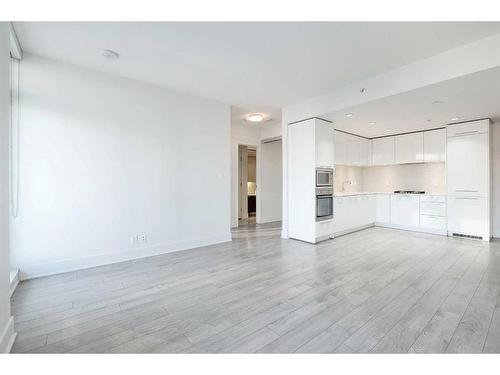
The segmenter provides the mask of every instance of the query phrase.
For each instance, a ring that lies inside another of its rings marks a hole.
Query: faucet
[[[352,182],[349,180],[345,180],[347,181],[343,181],[342,186],[342,192],[345,192],[345,184],[352,185]]]

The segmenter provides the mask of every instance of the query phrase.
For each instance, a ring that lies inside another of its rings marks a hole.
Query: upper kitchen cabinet
[[[334,133],[335,135],[335,164],[339,165],[356,166],[367,166],[371,165],[372,156],[371,153],[371,140],[363,137],[353,135],[336,130]]]
[[[488,197],[490,188],[490,166],[489,127],[489,120],[483,120],[464,124],[450,125],[447,129],[447,180],[448,194],[451,195]],[[483,126],[486,122],[487,126]]]
[[[424,161],[424,137],[422,131],[417,133],[407,134],[395,136],[395,162],[398,164],[416,163],[420,163]]]
[[[334,127],[332,123],[318,119],[315,119],[315,132],[316,154],[316,167],[333,167],[335,162],[334,143]]]
[[[362,139],[359,143],[359,164],[363,166],[368,166],[372,165],[372,141],[368,139]]]
[[[372,165],[390,165],[395,163],[395,137],[385,137],[381,138],[377,138],[372,140]]]
[[[424,160],[424,162],[442,162],[446,161],[446,129],[436,129],[438,130],[427,131],[423,133]]]

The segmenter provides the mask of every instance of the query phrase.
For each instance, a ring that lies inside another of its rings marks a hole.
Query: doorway
[[[253,224],[256,222],[257,208],[257,148],[253,146],[239,145],[238,152],[239,167],[238,169],[239,177],[238,189],[239,187],[238,198],[238,224]]]

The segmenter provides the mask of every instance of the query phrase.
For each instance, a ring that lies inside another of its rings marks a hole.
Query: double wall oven
[[[334,173],[333,168],[317,168],[316,171],[316,221],[321,221],[331,219],[333,218],[333,187]]]

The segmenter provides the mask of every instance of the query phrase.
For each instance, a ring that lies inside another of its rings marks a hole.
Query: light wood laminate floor
[[[235,231],[232,242],[21,282],[12,298],[12,307],[18,336],[13,348],[13,352],[94,352],[165,352],[216,353],[220,352],[313,353],[347,353],[384,352],[392,353],[483,352],[500,352],[500,246],[498,242],[486,243],[382,228],[371,228],[315,245],[279,238],[279,225],[243,227]]]

